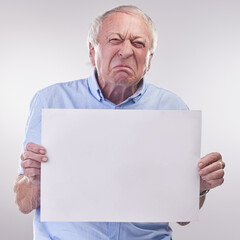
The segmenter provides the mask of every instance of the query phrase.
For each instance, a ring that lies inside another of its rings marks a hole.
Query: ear
[[[153,53],[151,53],[149,57],[149,63],[148,61],[147,71],[149,71],[150,70],[151,62],[153,55]]]
[[[94,67],[95,65],[95,50],[93,45],[89,42],[89,57],[91,62]]]

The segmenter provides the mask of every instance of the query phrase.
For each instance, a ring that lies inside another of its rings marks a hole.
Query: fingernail
[[[45,151],[43,150],[38,151],[42,154],[45,154]]]
[[[203,165],[203,163],[201,161],[199,164],[199,167],[202,167]]]
[[[49,158],[46,157],[42,158],[42,161],[46,162],[48,159]]]

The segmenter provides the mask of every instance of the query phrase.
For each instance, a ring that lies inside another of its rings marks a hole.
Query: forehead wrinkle
[[[134,33],[135,28],[131,29],[130,24],[131,26],[134,21],[130,21],[129,25],[130,29],[128,28],[123,29],[124,32],[122,33],[118,31],[121,31],[121,27],[120,26],[120,30],[118,30],[119,26],[111,17],[116,14],[117,15],[126,14],[134,17],[139,18],[144,21],[143,19],[138,16],[137,16],[134,14],[130,14],[123,12],[125,13],[114,13],[106,17],[103,21],[101,30],[103,30],[104,27],[106,31],[105,37],[106,39],[110,37],[111,35],[115,34],[119,36],[122,40],[127,38],[129,34],[131,34],[130,35],[129,39],[132,41],[137,39],[141,39],[150,46],[151,44],[152,39],[150,31],[148,25],[144,22],[142,22],[142,26],[147,27],[147,34],[141,35],[141,33]]]

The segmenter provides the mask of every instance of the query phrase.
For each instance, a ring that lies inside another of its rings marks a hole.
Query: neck
[[[106,86],[102,88],[101,87],[102,94],[103,92],[104,97],[113,103],[117,105],[121,103],[127,99],[134,94],[137,90],[138,89],[137,86],[133,87],[134,86],[129,87],[119,86]]]
[[[142,84],[142,80],[137,83],[138,84],[133,85],[119,84],[106,84],[106,82],[98,81],[100,88],[104,97],[113,103],[117,105],[121,103],[127,99],[135,93],[141,85]]]

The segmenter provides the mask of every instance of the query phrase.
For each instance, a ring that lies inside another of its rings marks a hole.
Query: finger
[[[25,151],[31,151],[35,153],[46,154],[46,150],[43,146],[30,142],[25,146]]]
[[[222,157],[220,153],[214,152],[216,153],[212,153],[208,154],[200,159],[199,163],[198,165],[200,169],[202,169],[208,165],[213,163],[217,161],[221,161],[222,159]]]
[[[23,161],[29,159],[40,162],[45,162],[49,159],[48,158],[46,155],[42,155],[38,153],[38,154],[35,153],[30,151],[26,151],[22,154],[21,158]]]
[[[24,168],[23,171],[25,176],[29,177],[33,177],[41,175],[40,174],[40,169],[36,168]]]
[[[199,174],[200,176],[204,176],[212,172],[216,171],[220,169],[223,169],[223,163],[222,161],[219,161],[215,162],[207,166],[200,170],[199,169]]]
[[[219,161],[219,165],[220,164],[222,169],[226,168],[225,167],[225,163],[223,161]]]
[[[210,189],[214,188],[223,184],[224,180],[224,178],[219,179],[213,180],[212,180],[208,182],[209,186],[209,190]]]
[[[29,159],[25,160],[21,162],[21,167],[24,168],[41,168],[41,163],[37,161]]]
[[[201,177],[204,181],[210,181],[219,179],[223,178],[224,174],[224,170],[222,169],[215,171],[211,173]]]

